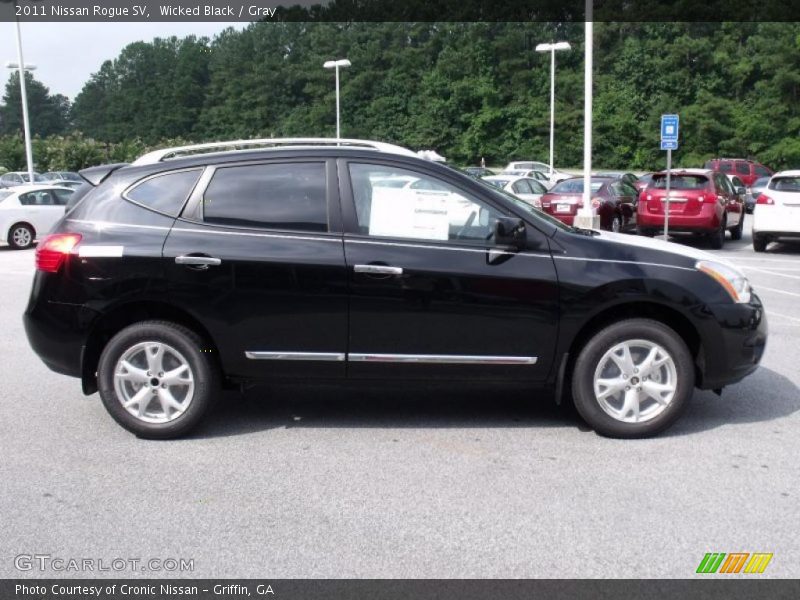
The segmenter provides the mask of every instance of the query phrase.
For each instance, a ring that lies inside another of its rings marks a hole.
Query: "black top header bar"
[[[586,0],[299,0],[111,0],[0,0],[0,21],[59,22],[238,21],[263,21],[408,22],[432,21],[465,22],[531,21],[552,22],[586,21]],[[698,21],[703,22],[732,21],[800,21],[800,0],[623,0],[593,0],[593,21],[600,22]]]

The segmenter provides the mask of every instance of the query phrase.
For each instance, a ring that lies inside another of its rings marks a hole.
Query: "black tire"
[[[769,241],[766,237],[753,234],[753,248],[755,252],[765,252],[768,245]]]
[[[574,366],[572,378],[572,393],[576,409],[583,419],[600,435],[617,438],[643,438],[662,432],[677,420],[685,408],[693,392],[695,377],[695,370],[691,354],[681,337],[672,329],[660,322],[648,319],[629,319],[608,326],[596,333],[580,351]],[[607,413],[602,407],[594,392],[594,375],[602,358],[614,346],[627,340],[644,340],[657,344],[667,351],[672,358],[677,372],[676,388],[672,399],[661,412],[648,421],[632,423],[621,421]]]
[[[641,236],[648,237],[654,237],[656,231],[649,229],[637,228],[636,233]]]
[[[172,322],[152,320],[140,322],[123,329],[110,340],[102,352],[98,366],[98,387],[103,404],[111,416],[124,428],[142,438],[155,439],[168,439],[183,436],[199,424],[215,400],[220,388],[220,376],[216,365],[207,353],[202,352],[205,345],[201,337],[190,329]],[[148,341],[163,343],[178,351],[189,365],[194,382],[194,390],[188,406],[183,413],[171,420],[163,423],[148,423],[131,414],[123,406],[114,385],[114,373],[118,361],[128,350],[143,342]]]
[[[745,217],[745,213],[742,211],[739,222],[735,227],[731,229],[731,239],[734,241],[738,241],[742,239],[743,233],[743,229]]]
[[[712,249],[721,249],[724,245],[726,232],[727,222],[724,218],[719,228],[719,229],[709,234],[709,242]]]
[[[33,229],[30,225],[23,223],[16,223],[9,230],[7,241],[10,246],[14,249],[20,250],[29,248],[34,245],[35,233]]]

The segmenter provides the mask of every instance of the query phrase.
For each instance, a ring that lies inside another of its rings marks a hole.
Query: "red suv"
[[[750,187],[758,178],[771,176],[773,171],[760,163],[745,159],[721,158],[717,158],[709,160],[705,164],[705,168],[731,176],[738,176],[747,187]]]
[[[730,230],[732,240],[741,240],[744,218],[744,204],[728,178],[721,173],[703,169],[683,169],[671,171],[669,222],[669,231],[700,233],[708,236],[712,247],[718,249],[723,246],[726,230]],[[651,236],[664,228],[666,188],[666,171],[653,174],[651,183],[640,194],[637,218],[639,234]]]

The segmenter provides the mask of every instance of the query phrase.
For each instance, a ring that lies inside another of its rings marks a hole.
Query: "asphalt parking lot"
[[[331,578],[612,577],[691,577],[706,552],[767,552],[775,554],[763,577],[800,577],[800,465],[796,459],[800,434],[800,245],[773,245],[767,254],[754,254],[748,230],[741,242],[728,242],[719,253],[744,268],[765,304],[771,332],[761,369],[720,396],[697,391],[684,418],[664,436],[640,442],[603,439],[583,427],[571,411],[521,392],[407,389],[338,391],[331,388],[258,388],[243,396],[228,393],[207,423],[191,438],[168,442],[141,441],[124,431],[106,414],[97,396],[83,397],[78,381],[51,373],[28,348],[21,322],[33,271],[33,251],[14,252],[0,247],[0,348],[3,393],[0,408],[0,577],[154,576],[151,572],[94,573],[17,571],[14,556],[40,553],[63,558],[194,559],[193,577]]]

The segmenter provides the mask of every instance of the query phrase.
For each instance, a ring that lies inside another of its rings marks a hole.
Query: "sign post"
[[[672,150],[678,149],[679,116],[675,114],[665,114],[661,116],[661,139],[660,144],[661,150],[667,150],[667,169],[666,178],[664,238],[668,239],[669,216],[670,210],[670,197],[672,158]]]

